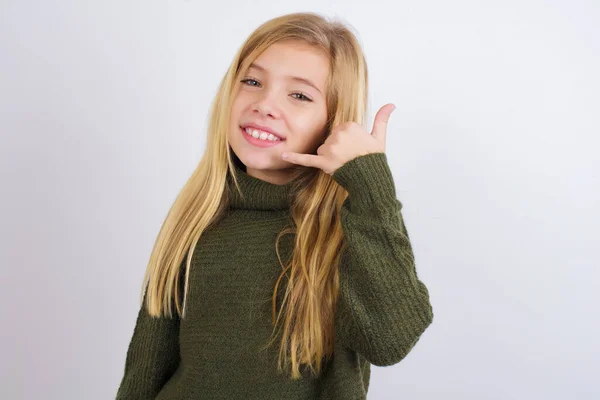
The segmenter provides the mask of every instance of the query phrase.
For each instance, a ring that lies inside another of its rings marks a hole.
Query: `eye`
[[[312,100],[300,92],[295,92],[297,93],[293,93],[293,95],[297,94],[301,97],[300,98],[296,98],[302,101],[305,101],[312,102]]]
[[[294,92],[296,93],[292,93],[292,95],[298,95],[298,97],[293,97],[296,99],[302,101],[308,102],[312,102],[313,100],[308,97],[301,92]],[[256,87],[260,85],[260,84],[256,79],[249,78],[241,80],[241,82],[246,84],[250,86],[254,86]],[[251,82],[255,82],[257,84],[251,84]]]
[[[250,79],[244,79],[240,82],[245,83],[250,82],[254,82],[258,83],[259,82],[253,79],[249,78]],[[255,85],[249,85],[252,86],[257,86]]]

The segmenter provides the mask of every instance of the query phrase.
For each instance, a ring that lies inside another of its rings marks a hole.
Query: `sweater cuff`
[[[355,211],[375,212],[379,210],[384,210],[397,207],[399,202],[396,198],[396,192],[395,183],[387,159],[386,153],[380,152],[358,156],[348,161],[332,173],[333,179],[348,191],[351,207]]]

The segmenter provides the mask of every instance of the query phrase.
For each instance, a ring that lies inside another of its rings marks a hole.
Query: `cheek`
[[[325,134],[323,125],[315,125],[314,121],[307,121],[305,125],[295,124],[292,131],[293,135],[290,136],[294,139],[289,144],[300,151],[305,152],[315,152],[318,147],[322,144],[325,138]]]
[[[240,90],[236,95],[233,100],[232,104],[232,108],[236,108],[237,110],[241,110],[243,109],[254,102],[253,94],[242,90]]]
[[[242,92],[238,92],[235,96],[232,102],[231,109],[231,116],[234,117],[239,117],[239,115],[243,109],[245,104],[248,102],[245,98],[244,93]]]
[[[232,103],[231,110],[231,116],[234,117],[239,115],[240,108],[241,104],[241,99],[238,98],[240,97],[236,97]]]
[[[229,122],[230,120],[230,129],[237,128],[242,121],[242,119],[244,112],[243,103],[240,99],[236,99],[232,104],[230,111]]]

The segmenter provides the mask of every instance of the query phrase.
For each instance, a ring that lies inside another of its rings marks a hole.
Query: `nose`
[[[255,103],[253,107],[253,111],[258,113],[262,116],[269,116],[274,118],[278,118],[280,113],[275,96],[275,92],[264,90],[259,96]]]

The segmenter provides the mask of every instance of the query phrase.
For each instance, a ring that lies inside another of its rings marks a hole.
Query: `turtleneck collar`
[[[292,192],[294,181],[281,185],[274,184],[248,175],[238,163],[234,162],[238,182],[244,198],[240,196],[230,175],[228,177],[228,183],[230,198],[230,209],[259,210],[267,211],[272,210],[286,210],[290,208]]]

